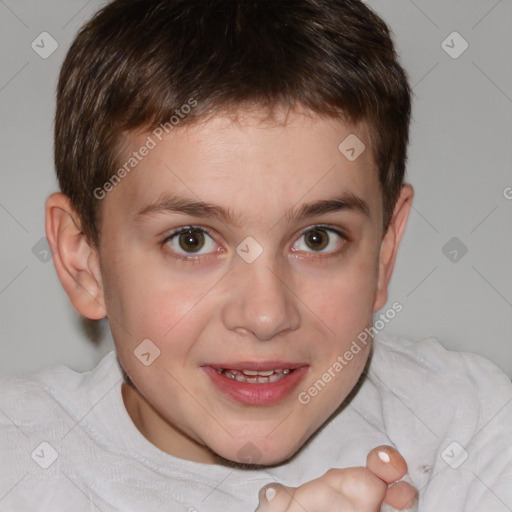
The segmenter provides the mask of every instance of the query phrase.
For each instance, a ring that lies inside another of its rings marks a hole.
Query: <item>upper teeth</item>
[[[266,371],[260,371],[246,370],[242,370],[242,371],[245,375],[252,376],[260,375],[261,376],[269,376],[273,374],[274,372],[274,370]]]
[[[217,370],[218,372],[227,371],[236,374],[242,373],[247,376],[262,376],[267,377],[275,373],[279,373],[288,374],[290,371],[290,369],[278,369],[265,371],[247,370],[226,369],[218,368]]]

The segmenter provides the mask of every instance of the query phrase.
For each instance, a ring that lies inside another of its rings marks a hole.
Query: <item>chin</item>
[[[217,463],[224,465],[249,469],[255,469],[259,467],[263,467],[279,465],[294,457],[300,448],[300,446],[284,446],[281,444],[277,446],[266,441],[267,444],[265,448],[261,448],[263,441],[247,441],[236,451],[229,450],[227,453],[226,450],[214,451]]]

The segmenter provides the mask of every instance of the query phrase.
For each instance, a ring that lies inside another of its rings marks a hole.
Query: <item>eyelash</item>
[[[319,259],[324,260],[328,258],[336,257],[341,255],[350,239],[346,234],[332,227],[324,225],[314,225],[303,231],[297,240],[298,240],[307,233],[311,231],[318,230],[334,233],[344,240],[344,243],[341,249],[324,254],[325,253],[316,253],[318,254],[307,258],[315,260]],[[188,226],[184,226],[175,230],[162,241],[162,246],[181,234],[191,231],[198,231],[206,234],[213,239],[210,230],[199,226],[190,225]],[[208,257],[211,253],[204,255],[194,255],[192,254],[188,257],[179,254],[172,250],[167,253],[169,257],[180,262],[194,264],[198,264]]]

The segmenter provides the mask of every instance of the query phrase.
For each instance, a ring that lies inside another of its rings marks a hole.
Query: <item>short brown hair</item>
[[[388,27],[371,9],[358,0],[115,0],[103,8],[80,30],[67,54],[59,76],[55,125],[55,167],[61,191],[67,195],[80,216],[83,231],[94,246],[99,243],[99,203],[93,192],[113,175],[118,165],[118,145],[123,133],[135,130],[151,130],[170,119],[177,110],[193,98],[196,106],[181,122],[188,124],[222,110],[232,110],[253,104],[271,110],[278,105],[292,108],[300,104],[315,113],[331,117],[342,117],[354,123],[364,120],[370,131],[374,159],[378,167],[383,196],[384,230],[388,227],[404,178],[411,106],[411,93],[405,72],[398,62]]]

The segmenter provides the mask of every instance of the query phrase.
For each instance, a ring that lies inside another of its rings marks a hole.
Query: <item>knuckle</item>
[[[344,469],[336,468],[332,468],[327,471],[326,472],[322,478],[325,478],[326,481],[330,482],[343,477],[343,473],[344,473],[348,470]]]
[[[342,473],[336,473],[328,471],[329,475],[326,480],[339,492],[348,497],[357,497],[361,501],[373,502],[384,497],[387,489],[387,484],[366,468],[362,467],[355,467],[342,470]]]
[[[354,467],[350,468],[332,468],[326,471],[321,477],[306,483],[297,488],[285,512],[295,512],[299,510],[302,512],[304,508],[308,510],[337,510],[341,507],[345,510],[376,510],[384,498],[388,487],[386,483],[365,467]]]
[[[297,509],[292,506],[288,512],[295,512],[296,510],[302,512],[306,510],[313,512],[319,510],[337,510],[336,506],[340,506],[339,494],[335,489],[324,481],[317,479],[317,480],[309,482],[298,488],[290,505],[297,506]]]

